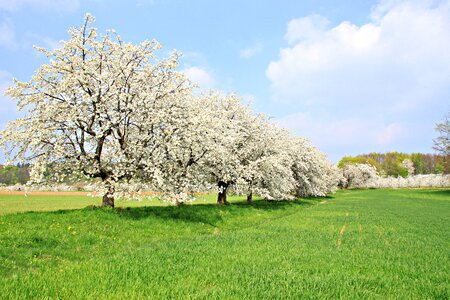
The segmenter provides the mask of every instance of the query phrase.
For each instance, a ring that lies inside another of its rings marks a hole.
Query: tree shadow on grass
[[[431,189],[429,190],[422,190],[426,193],[432,194],[435,195],[444,196],[448,196],[447,200],[448,199],[450,199],[450,189],[439,189],[435,190]]]
[[[156,206],[116,208],[118,209],[111,211],[122,218],[134,220],[140,220],[146,218],[156,218],[168,220],[195,223],[201,223],[208,224],[212,226],[223,220],[219,210],[215,209],[212,205],[184,205],[180,206]]]
[[[304,199],[297,199],[295,200],[283,200],[279,201],[271,200],[254,200],[251,205],[245,201],[241,201],[232,203],[231,205],[243,209],[247,208],[250,209],[255,209],[267,211],[283,210],[291,207],[300,206],[308,206],[312,204],[308,201],[303,201]]]
[[[208,224],[214,226],[223,220],[224,214],[238,217],[242,215],[252,214],[255,210],[272,211],[288,210],[290,208],[303,206],[306,207],[314,205],[324,198],[312,198],[307,201],[298,200],[292,201],[275,201],[255,200],[251,205],[244,201],[234,202],[228,205],[206,204],[201,204],[174,206],[161,206],[133,207],[119,208],[110,211],[124,218],[138,220],[151,217],[172,220],[177,220],[185,222],[202,223]]]
[[[292,201],[277,201],[255,200],[251,205],[245,201],[233,202],[228,205],[219,205],[212,203],[175,206],[154,206],[132,207],[119,207],[115,209],[99,207],[100,206],[89,206],[82,209],[76,209],[60,210],[49,212],[26,212],[28,213],[65,214],[80,213],[94,211],[116,216],[120,218],[132,220],[141,220],[147,218],[151,218],[192,223],[201,223],[210,225],[215,227],[220,223],[224,221],[224,216],[237,218],[242,217],[251,218],[253,213],[257,211],[273,212],[278,211],[278,212],[287,211],[291,208],[300,207],[308,207],[316,205],[326,197],[314,198],[309,198],[299,199]]]

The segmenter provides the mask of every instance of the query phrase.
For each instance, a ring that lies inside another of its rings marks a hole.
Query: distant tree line
[[[404,177],[408,176],[408,169],[413,172],[414,175],[423,174],[450,174],[450,160],[449,155],[414,153],[411,154],[399,152],[389,152],[387,153],[372,153],[353,156],[346,156],[341,159],[337,165],[341,168],[347,164],[369,164],[375,167],[380,175],[393,176],[399,176]],[[413,168],[410,167],[411,164]]]
[[[0,184],[11,185],[17,184],[17,183],[21,184],[25,184],[29,179],[29,165],[27,164],[18,164],[16,165],[10,165],[6,166],[0,165]]]

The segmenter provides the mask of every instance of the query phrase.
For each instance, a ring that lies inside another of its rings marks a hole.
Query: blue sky
[[[215,88],[229,92],[234,91],[253,102],[255,110],[268,114],[297,135],[308,137],[336,163],[343,155],[353,155],[377,151],[431,152],[432,140],[436,137],[434,126],[450,109],[450,1],[410,0],[370,1],[366,0],[340,1],[311,0],[307,1],[252,1],[248,0],[228,1],[137,0],[123,1],[90,0],[0,0],[0,129],[4,128],[6,122],[18,116],[14,102],[2,94],[13,76],[23,81],[29,80],[34,71],[46,60],[31,47],[35,44],[50,49],[58,47],[58,41],[68,39],[67,28],[80,25],[87,11],[96,17],[95,26],[102,30],[113,28],[127,41],[135,42],[155,38],[165,47],[159,52],[162,58],[175,48],[183,53],[180,69],[205,88]]]

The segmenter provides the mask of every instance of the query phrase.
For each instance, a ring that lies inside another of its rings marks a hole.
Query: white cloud
[[[325,17],[318,15],[311,15],[311,16],[299,18],[291,20],[288,24],[287,32],[285,35],[285,39],[291,44],[298,41],[306,39],[313,40],[321,37],[321,36],[329,22]]]
[[[404,94],[406,85],[417,89],[426,88],[430,86],[439,87],[446,84],[450,74],[450,36],[448,28],[450,28],[450,17],[449,5],[442,5],[437,8],[421,9],[404,4],[391,9],[380,21],[358,26],[346,21],[333,28],[321,32],[318,39],[305,37],[291,47],[281,50],[279,60],[270,63],[267,74],[278,97],[286,99],[295,98],[306,99],[319,96],[324,97],[324,93],[332,92],[334,101],[351,101],[355,98],[361,98],[369,94],[380,99],[390,92]],[[349,85],[358,86],[358,89],[350,89]],[[398,100],[398,95],[394,95]]]
[[[18,45],[17,44],[15,36],[15,32],[12,25],[10,21],[4,21],[4,22],[0,24],[0,45],[5,46],[8,48],[14,48]]]
[[[263,47],[262,43],[256,43],[256,44],[244,49],[240,51],[240,57],[243,58],[250,58],[262,51]]]
[[[78,9],[80,4],[78,0],[0,0],[0,10],[12,11],[16,11],[23,8],[32,8],[45,11],[49,10],[52,11],[74,11]]]
[[[215,82],[213,77],[209,72],[199,67],[194,66],[184,69],[183,71],[190,80],[199,85],[200,88],[204,88],[204,89],[213,87]]]
[[[289,122],[291,128],[309,128],[309,134],[331,140],[343,135],[347,143],[366,147],[364,152],[392,147],[411,147],[410,151],[430,149],[434,134],[433,125],[448,108],[450,85],[450,12],[450,1],[390,1],[381,1],[371,12],[371,21],[360,26],[346,21],[329,28],[326,18],[316,15],[289,21],[285,38],[290,46],[280,50],[279,58],[269,64],[266,73],[271,82],[274,102],[289,107]],[[309,111],[311,124],[298,117],[292,117],[294,111]],[[334,152],[333,146],[329,144],[327,151]],[[414,130],[421,134],[414,137]],[[399,136],[403,139],[400,145]],[[421,147],[416,140],[421,141]]]

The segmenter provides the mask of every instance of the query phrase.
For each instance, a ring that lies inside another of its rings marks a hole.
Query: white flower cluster
[[[367,183],[367,188],[427,188],[439,188],[450,187],[450,175],[432,174],[427,174],[425,175],[414,175],[403,178],[404,177],[378,177],[372,180]]]
[[[433,174],[421,175],[410,175],[406,177],[396,177],[390,176],[384,177],[378,175],[375,167],[369,164],[347,164],[342,168],[343,178],[340,185],[345,188],[414,188],[431,187],[435,188],[446,187],[450,187],[450,175]],[[402,163],[408,169],[408,173],[412,174],[414,171],[410,163],[406,160]]]
[[[80,188],[76,186],[72,185],[64,184],[43,184],[37,185],[39,184],[29,185],[28,185],[17,184],[8,186],[2,187],[0,187],[1,190],[12,191],[23,191],[27,192],[34,191],[60,191],[65,192],[80,191]]]
[[[404,159],[402,162],[402,166],[407,170],[408,174],[408,176],[410,176],[414,175],[415,170],[413,162],[409,159]]]
[[[368,186],[369,182],[379,177],[377,171],[375,167],[369,164],[346,164],[342,170],[343,177],[341,182],[341,186],[345,188],[363,188]]]
[[[292,168],[296,184],[297,196],[324,196],[335,191],[337,188],[337,184],[342,180],[342,175],[337,167],[330,162],[323,153],[322,153],[307,140],[302,138],[294,138],[290,144],[293,167]]]
[[[114,206],[114,198],[141,198],[143,189],[163,193],[165,201],[179,204],[192,201],[192,192],[215,189],[225,203],[227,189],[232,187],[238,192],[261,195],[268,199],[291,199],[295,196],[321,196],[333,192],[340,177],[336,168],[309,141],[293,137],[261,114],[256,114],[234,94],[228,95],[213,91],[203,94],[193,92],[194,85],[177,69],[179,54],[174,52],[168,59],[157,60],[154,52],[161,47],[157,41],[146,41],[137,45],[126,43],[112,30],[101,36],[92,25],[94,18],[87,14],[84,25],[69,30],[70,38],[61,48],[53,51],[36,48],[50,58],[50,62],[40,67],[28,83],[18,81],[5,93],[18,101],[18,108],[27,111],[25,117],[9,123],[5,131],[0,133],[0,144],[12,161],[27,162],[33,166],[30,184],[44,185],[82,176],[99,179],[92,188],[94,195],[102,195],[104,205]]]

